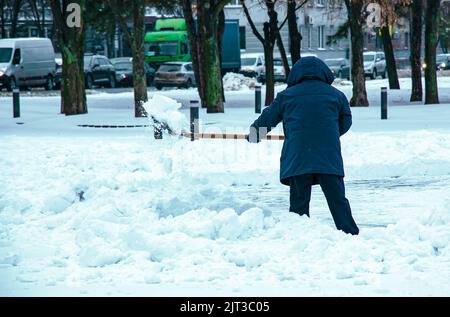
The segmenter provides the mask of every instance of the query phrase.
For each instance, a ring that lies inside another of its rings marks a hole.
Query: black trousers
[[[324,193],[331,213],[337,229],[355,235],[359,234],[359,230],[352,216],[349,202],[345,196],[345,187],[343,177],[335,175],[325,174],[307,174],[291,177],[290,180],[290,211],[302,215],[307,215],[309,218],[309,206],[311,195],[311,187],[316,184],[320,184],[321,188]]]

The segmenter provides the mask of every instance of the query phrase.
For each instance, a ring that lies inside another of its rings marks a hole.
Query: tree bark
[[[429,0],[427,3],[427,7],[425,17],[425,63],[427,66],[425,69],[425,104],[439,104],[436,68],[436,49],[438,42],[438,24],[439,14],[440,0]]]
[[[5,20],[5,11],[4,13],[5,2],[6,1],[2,0],[0,2],[0,26],[1,32],[0,30],[1,38],[6,38]]]
[[[148,99],[145,71],[144,67],[145,63],[144,39],[145,35],[145,0],[131,0],[127,1],[109,0],[108,3],[113,12],[117,17],[120,27],[125,37],[125,39],[132,50],[133,62],[133,76],[135,117],[140,117],[147,116],[143,105]],[[126,10],[131,10],[133,25],[132,31],[129,30],[126,21]]]
[[[278,50],[279,48],[281,59],[282,59],[283,67],[285,72],[286,80],[289,75],[290,71],[290,68],[286,53],[286,51],[284,45],[283,40],[281,36],[280,30],[278,30],[277,33],[277,41],[276,39]]]
[[[223,41],[223,37],[225,30],[225,14],[223,10],[222,10],[219,15],[219,21],[218,40],[219,60],[219,62],[222,68],[223,55],[222,57]],[[226,102],[224,89],[222,88],[222,98],[223,102]],[[221,70],[221,87],[224,87],[223,86],[223,76],[224,74]]]
[[[206,107],[206,101],[204,88],[203,81],[204,83],[203,76],[204,73],[202,69],[202,65],[200,62],[199,48],[197,42],[197,33],[193,16],[192,8],[192,4],[190,0],[183,0],[182,3],[183,15],[185,18],[187,27],[188,35],[190,46],[190,52],[198,91],[202,107]]]
[[[67,13],[67,2],[63,6],[60,0],[49,0],[54,19],[54,25],[58,38],[58,42],[62,52],[63,63],[61,91],[61,113],[68,115],[82,114],[87,113],[87,108],[84,78],[84,28],[83,15],[81,14],[81,27],[68,27],[66,23]],[[71,3],[77,3],[83,11],[85,4],[85,0],[75,0]]]
[[[224,7],[229,1],[227,0],[197,0],[197,21],[198,25],[197,32],[197,42],[200,77],[200,84],[203,90],[204,98],[202,101],[202,106],[206,106],[208,113],[220,113],[224,112],[223,86],[222,84],[221,67],[219,47],[220,25],[220,17]]]
[[[220,58],[219,55],[219,38],[218,40],[219,32],[218,19],[213,16],[211,16],[209,12],[205,12],[204,9],[199,9],[202,13],[203,21],[202,28],[199,24],[199,29],[202,29],[200,38],[203,49],[203,54],[202,54],[204,63],[203,65],[205,77],[204,84],[205,85],[207,113],[220,113],[224,112],[223,93]]]
[[[145,1],[141,0],[133,0],[133,24],[134,30],[132,38],[133,64],[133,79],[134,91],[135,113],[135,117],[142,117],[146,115],[143,106],[144,103],[148,101],[146,78],[144,66],[145,62],[144,39],[145,35]]]
[[[274,46],[269,43],[269,42],[264,45],[265,65],[265,79],[266,89],[265,106],[269,106],[274,99],[275,92],[274,89],[274,70],[273,63],[274,65],[273,56],[273,52]],[[270,38],[269,23],[264,23],[264,38]]]
[[[11,16],[12,14],[11,21],[11,37],[14,38],[17,36],[17,30],[19,14],[21,10],[23,0],[14,0],[16,1],[13,1]]]
[[[264,51],[265,58],[266,86],[266,93],[265,106],[270,105],[274,99],[274,81],[273,58],[273,53],[275,42],[277,38],[277,33],[279,33],[278,26],[277,12],[275,10],[275,2],[272,0],[265,0],[265,3],[269,17],[269,22],[265,22],[263,26],[263,35],[260,34],[256,27],[245,3],[244,0],[241,0],[241,4],[243,8],[244,13],[256,38],[260,41],[263,47]]]
[[[418,101],[422,101],[423,97],[422,80],[422,69],[421,57],[422,35],[422,24],[423,4],[423,0],[414,0],[411,7],[411,18],[412,22],[411,39],[411,53],[410,57],[411,65],[411,71],[412,89],[410,101],[413,102]]]
[[[386,59],[386,67],[388,75],[389,85],[390,89],[400,89],[400,86],[398,76],[397,69],[391,37],[389,29],[389,25],[381,27],[381,32],[384,51]]]
[[[296,0],[288,0],[287,5],[287,12],[288,24],[290,40],[290,51],[292,63],[293,66],[301,57],[301,44],[302,38],[301,34],[298,29],[297,19],[296,12]]]
[[[363,0],[344,0],[347,8],[351,35],[352,62],[352,69],[353,95],[350,101],[350,105],[355,107],[358,106],[369,106],[365,84],[364,66],[363,59],[363,45],[364,47],[363,28],[364,22],[362,9],[363,9]]]

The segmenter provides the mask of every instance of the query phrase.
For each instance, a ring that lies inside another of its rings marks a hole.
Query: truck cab
[[[162,64],[168,62],[191,62],[190,46],[186,22],[184,18],[164,18],[156,20],[155,30],[146,34],[144,43],[145,53],[145,61],[154,68],[157,69]],[[225,28],[223,36],[222,55],[222,72],[233,71],[237,72],[241,67],[240,51],[239,20],[225,20]]]
[[[186,23],[184,19],[160,19],[156,21],[155,27],[155,31],[147,33],[145,37],[145,45],[144,43],[146,59],[145,59],[148,64],[158,66],[163,63],[168,62],[177,61],[181,62],[190,61],[191,59],[189,47],[189,41],[187,33]]]

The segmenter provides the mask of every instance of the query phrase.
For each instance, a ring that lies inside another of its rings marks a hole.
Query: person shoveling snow
[[[309,216],[309,205],[312,186],[320,183],[337,228],[347,233],[357,235],[359,230],[352,216],[350,205],[345,195],[343,159],[341,153],[340,136],[344,135],[350,128],[352,124],[352,116],[348,101],[344,94],[331,86],[334,80],[332,73],[326,64],[316,57],[305,57],[295,64],[288,78],[288,86],[286,90],[278,94],[272,104],[264,110],[260,117],[251,125],[248,141],[252,143],[258,143],[273,128],[282,121],[285,137],[281,158],[280,180],[282,184],[290,186],[290,212]]]

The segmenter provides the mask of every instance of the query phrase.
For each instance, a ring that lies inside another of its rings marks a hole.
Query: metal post
[[[191,100],[190,103],[190,127],[191,137],[191,141],[195,141],[194,133],[198,133],[199,131],[199,110],[198,103],[200,103],[196,100]]]
[[[20,116],[20,93],[19,89],[14,89],[13,92],[13,117],[15,118],[19,118]]]
[[[387,94],[387,87],[382,87],[381,90],[381,119],[384,120],[388,118],[388,113]]]
[[[163,139],[163,135],[162,130],[161,123],[153,119],[154,125],[154,139],[161,140],[159,139]]]
[[[255,113],[261,113],[261,99],[262,101],[261,94],[261,87],[260,85],[256,85],[255,88]]]

